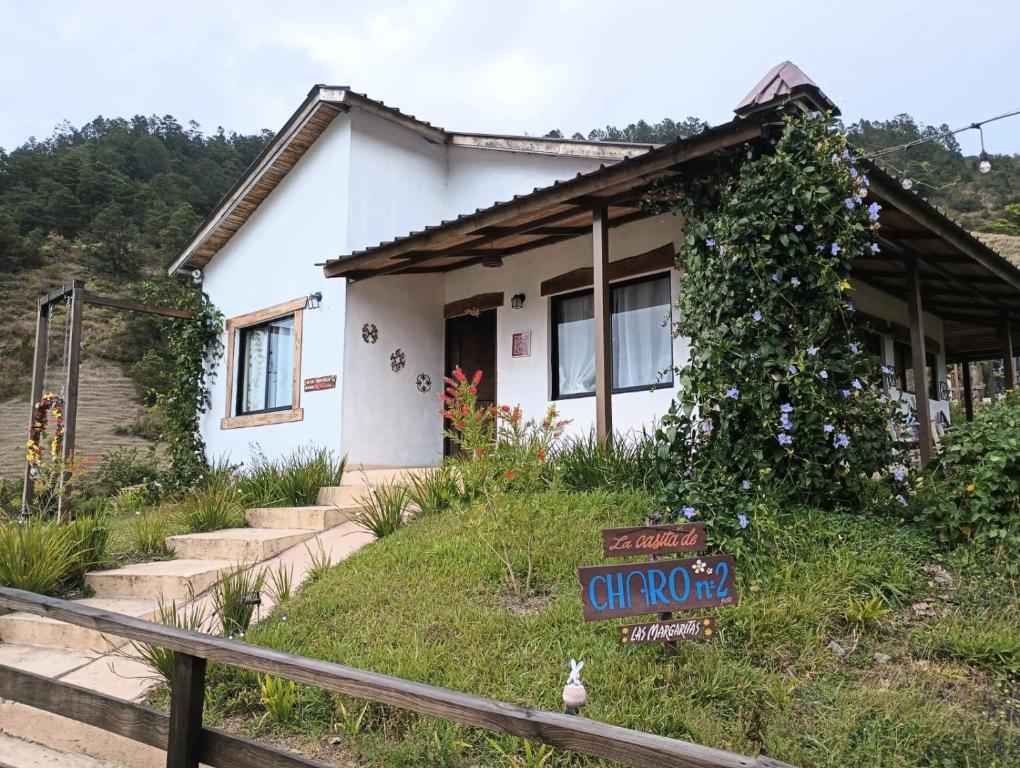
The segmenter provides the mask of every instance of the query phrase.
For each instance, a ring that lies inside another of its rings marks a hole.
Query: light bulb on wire
[[[985,150],[983,138],[983,129],[981,124],[975,124],[979,131],[981,146],[981,151],[979,157],[978,170],[981,174],[985,174],[989,173],[992,167],[988,154]]]
[[[900,179],[901,187],[905,190],[910,190],[913,185],[913,181],[911,177],[909,169],[908,154],[909,147],[904,147],[904,167]]]

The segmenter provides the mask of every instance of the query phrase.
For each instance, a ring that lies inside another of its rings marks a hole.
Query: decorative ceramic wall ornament
[[[430,392],[432,384],[430,376],[426,373],[423,372],[418,375],[416,379],[416,386],[419,392],[425,393]]]
[[[362,329],[362,338],[365,343],[373,344],[377,342],[379,337],[378,327],[373,323],[364,323]]]
[[[391,354],[390,358],[391,368],[395,374],[405,367],[406,361],[406,357],[402,349],[398,348]]]

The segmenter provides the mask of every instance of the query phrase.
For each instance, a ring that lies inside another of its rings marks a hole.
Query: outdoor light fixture
[[[978,129],[980,138],[981,150],[977,167],[981,174],[985,174],[989,173],[992,167],[989,157],[985,149],[983,137],[983,129],[981,123],[976,123],[972,126]]]
[[[908,166],[907,154],[909,147],[904,149],[904,168],[901,175],[900,181],[901,187],[905,190],[910,190],[914,184],[910,174]]]
[[[306,308],[311,309],[319,309],[322,298],[322,293],[318,291],[308,295],[306,302]]]
[[[490,250],[487,256],[483,257],[480,263],[483,268],[501,268],[503,265],[502,257],[494,251],[494,247],[490,243]]]
[[[202,270],[198,269],[194,269],[191,273],[192,280],[194,284],[198,285],[202,284],[203,276]]]
[[[526,297],[524,293],[515,293],[511,298],[511,307],[514,309],[520,309],[523,307]]]

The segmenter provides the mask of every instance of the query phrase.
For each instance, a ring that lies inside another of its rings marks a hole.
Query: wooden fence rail
[[[208,634],[159,624],[25,591],[0,587],[0,607],[43,616],[130,640],[169,649],[175,653],[170,715],[0,664],[0,697],[78,720],[167,751],[167,768],[197,768],[199,762],[218,768],[313,767],[314,763],[202,725],[205,667],[209,661],[254,671],[465,725],[479,727],[641,768],[773,768],[786,765],[766,757],[751,758],[670,738],[628,729],[581,717],[533,709],[338,664],[303,657]]]

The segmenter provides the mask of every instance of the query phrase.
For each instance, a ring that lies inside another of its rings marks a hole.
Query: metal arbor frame
[[[99,296],[86,291],[84,281],[75,280],[39,297],[37,304],[37,317],[28,430],[32,429],[35,404],[42,398],[49,350],[49,321],[55,303],[69,299],[69,327],[67,346],[65,350],[66,376],[64,391],[64,434],[60,458],[65,462],[74,455],[82,332],[83,309],[85,305],[101,306],[148,314],[189,320],[193,314],[184,310],[156,306],[115,298]],[[30,465],[26,462],[22,500],[22,514],[26,513],[34,492]],[[58,517],[65,510],[62,489],[58,502]]]

